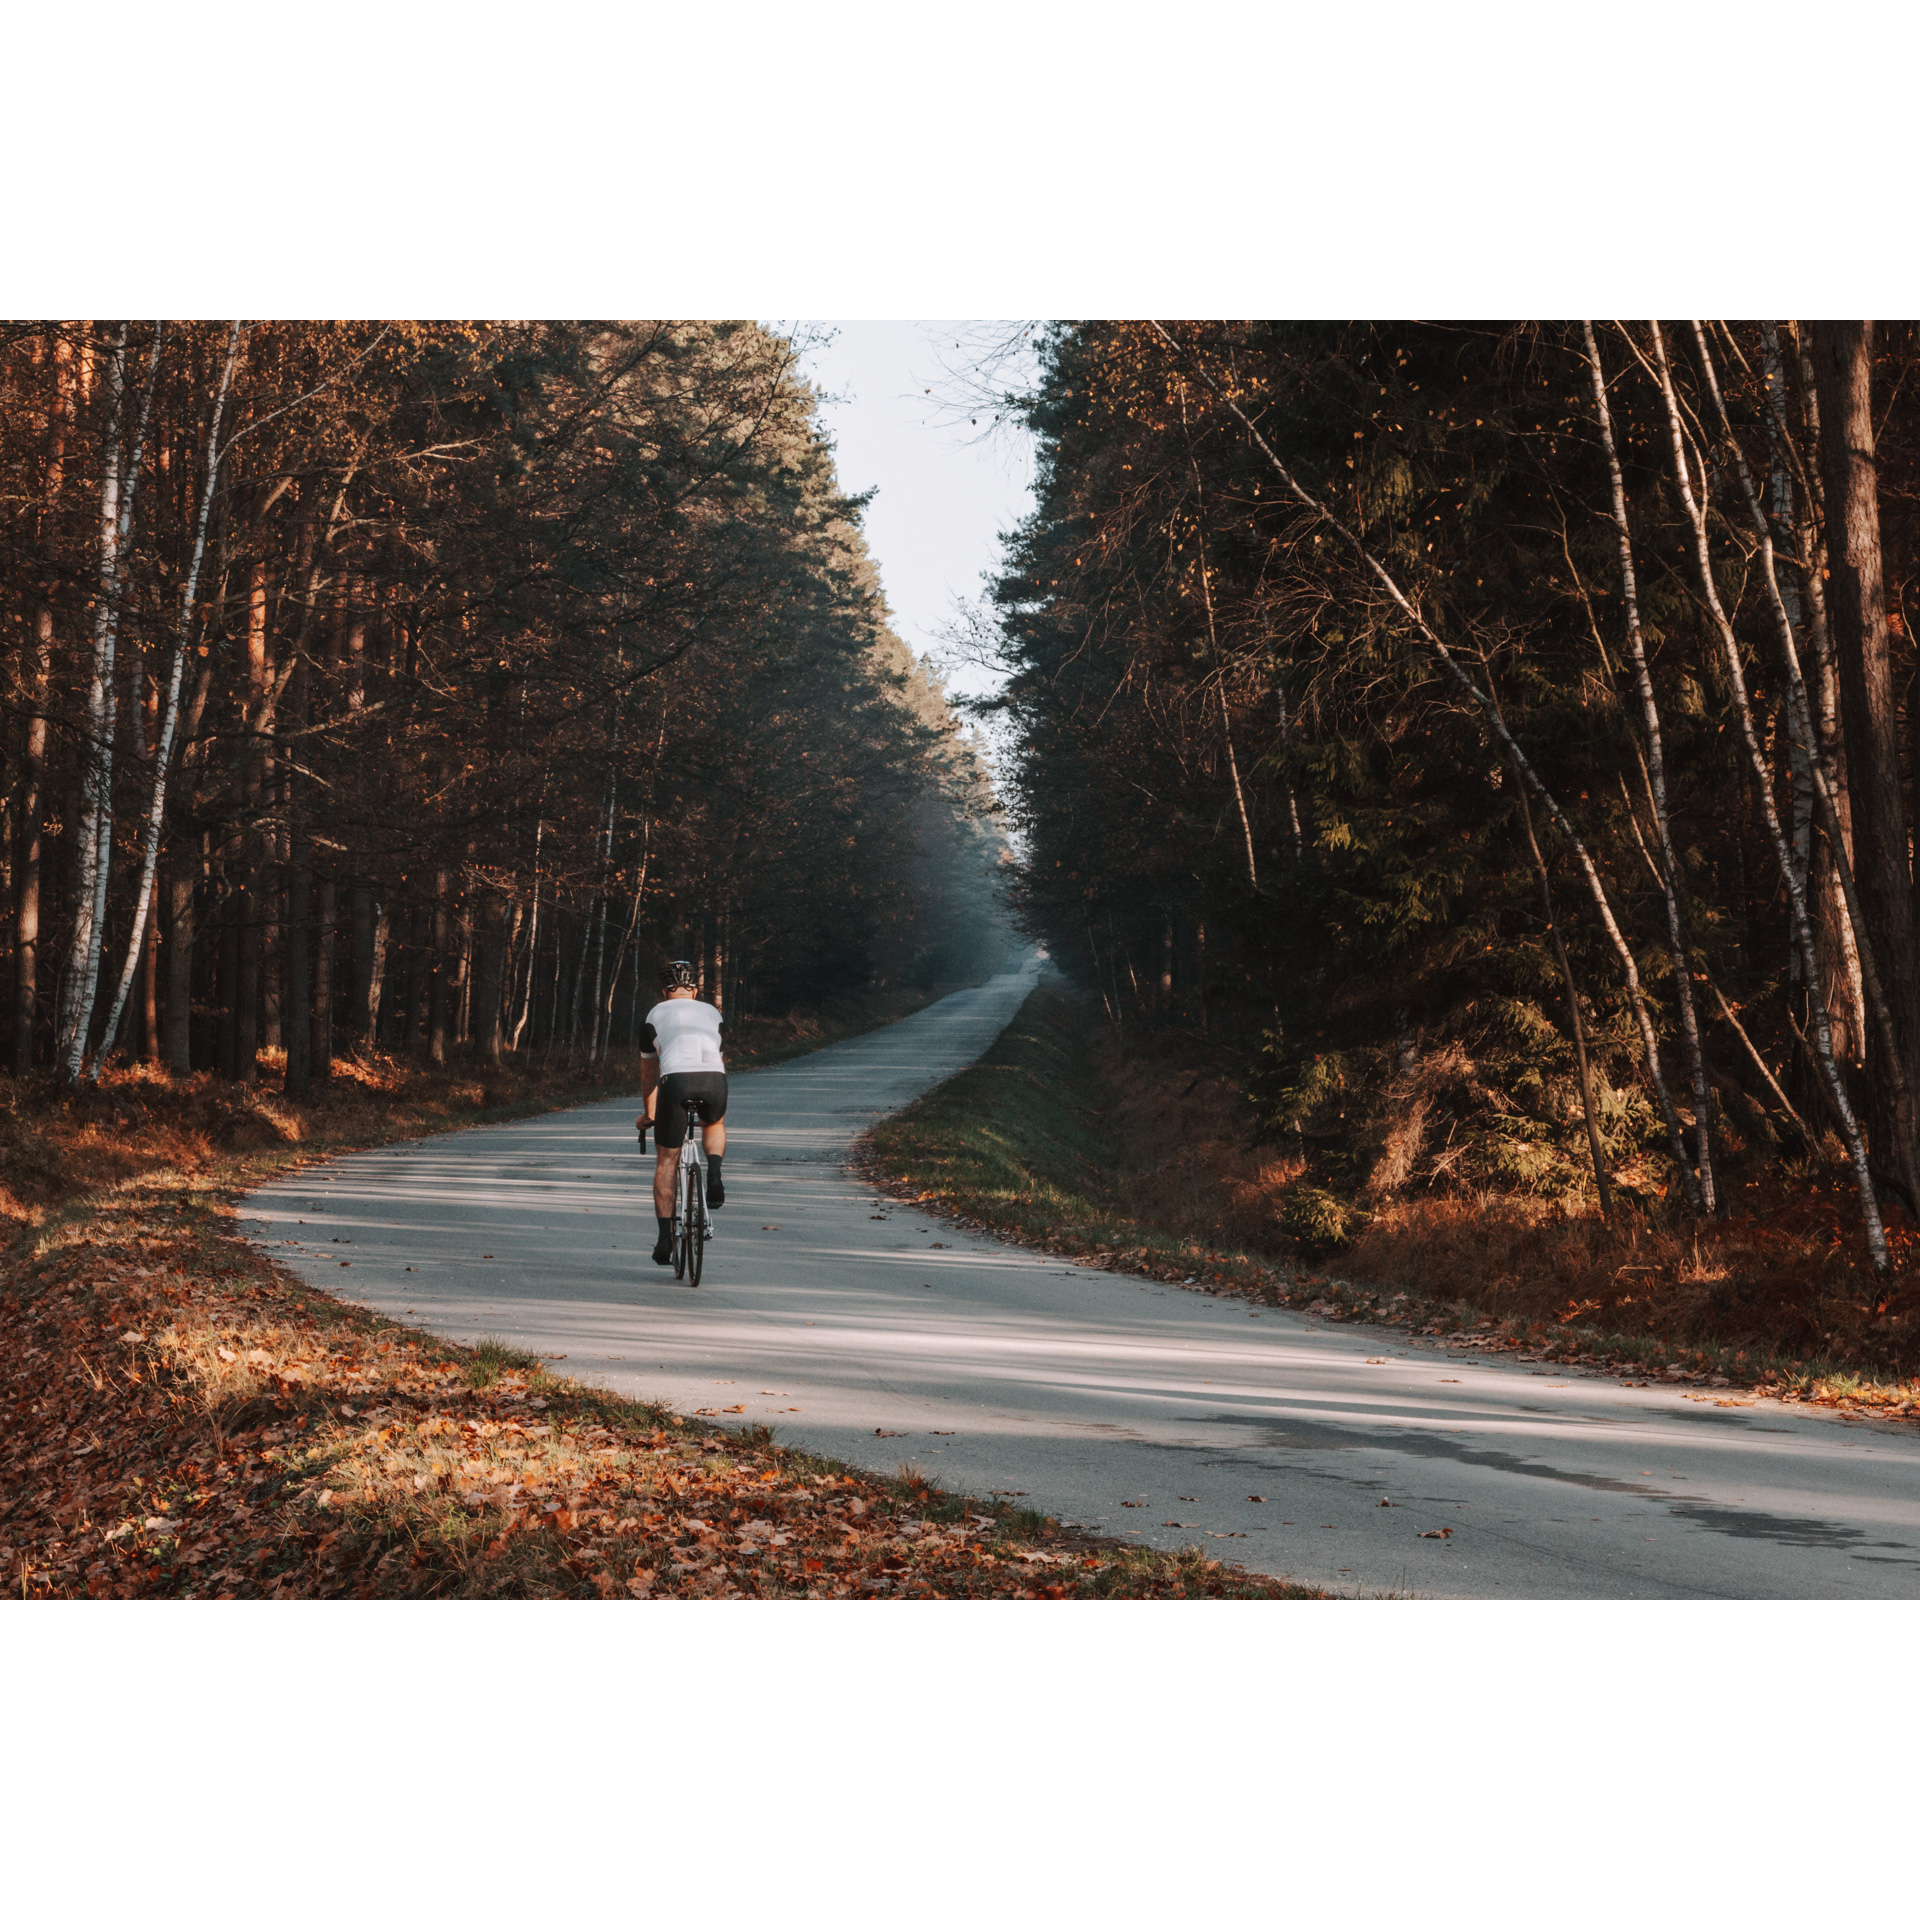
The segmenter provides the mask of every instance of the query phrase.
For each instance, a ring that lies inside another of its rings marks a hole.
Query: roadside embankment
[[[1845,1198],[1824,1175],[1750,1174],[1735,1217],[1700,1228],[1629,1198],[1617,1228],[1529,1197],[1458,1191],[1385,1203],[1340,1256],[1312,1259],[1289,1232],[1288,1196],[1301,1171],[1283,1150],[1248,1143],[1248,1108],[1233,1082],[1165,1037],[1122,1055],[1094,1004],[1054,982],[1041,986],[982,1060],[867,1136],[859,1165],[896,1197],[1088,1263],[1261,1299],[1340,1319],[1374,1320],[1474,1345],[1606,1366],[1624,1374],[1802,1398],[1859,1412],[1920,1418],[1920,1383],[1910,1359],[1919,1294],[1911,1279],[1914,1233],[1900,1234],[1910,1276],[1890,1303],[1864,1301],[1844,1261],[1829,1259]]]

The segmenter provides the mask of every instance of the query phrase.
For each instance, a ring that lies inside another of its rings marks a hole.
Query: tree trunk
[[[198,861],[176,843],[170,862],[166,942],[167,982],[164,1022],[164,1057],[170,1072],[184,1076],[192,1070],[191,1043],[192,977],[195,936],[194,899]]]
[[[158,969],[160,941],[159,927],[150,915],[143,946],[140,993],[142,1022],[142,1051],[147,1063],[158,1066],[163,1058],[158,1012]]]
[[[346,1023],[365,1045],[372,1045],[375,1035],[374,1002],[374,915],[372,894],[364,875],[356,874],[348,884],[349,947],[350,981]]]
[[[450,994],[452,1012],[453,1042],[456,1047],[468,1046],[471,1034],[471,1003],[473,979],[474,923],[472,905],[469,899],[463,903],[455,919],[454,972]]]
[[[451,970],[450,935],[451,930],[448,906],[449,873],[443,868],[436,871],[430,923],[431,950],[428,989],[429,1004],[427,1041],[429,1058],[435,1065],[444,1064],[447,1056],[448,994]]]
[[[40,502],[40,546],[43,574],[34,620],[34,636],[25,688],[27,713],[17,816],[14,1036],[13,1061],[16,1075],[29,1074],[35,1066],[43,851],[44,778],[48,729],[46,713],[54,638],[53,594],[58,553],[56,510],[64,484],[67,444],[73,409],[72,345],[61,337],[52,349],[54,392]]]
[[[31,704],[26,730],[18,815],[18,884],[15,937],[14,1070],[17,1075],[29,1074],[35,1066],[43,851],[44,778],[48,730],[46,712],[53,638],[52,608],[42,605],[36,612],[34,651],[28,687]]]
[[[397,1013],[397,1039],[400,1050],[411,1052],[425,1046],[428,1009],[432,910],[416,903],[408,912],[408,940],[403,979],[403,1001]]]
[[[1872,322],[1814,322],[1811,347],[1821,422],[1820,466],[1827,504],[1828,609],[1838,667],[1855,850],[1855,879],[1889,1011],[1900,1072],[1909,1087],[1920,1084],[1920,963],[1889,639],[1870,405]],[[1900,1112],[1877,1034],[1870,1034],[1867,1107],[1878,1169],[1884,1179],[1910,1155],[1910,1116]],[[1909,1206],[1920,1210],[1920,1195],[1908,1194]]]
[[[509,1044],[512,1049],[518,1049],[533,1009],[539,954],[540,895],[541,881],[540,859],[544,822],[544,815],[537,817],[534,847],[534,889],[527,947],[526,974],[523,999]]]
[[[368,973],[366,1041],[371,1046],[378,1034],[386,978],[391,916],[383,901],[373,902],[371,946]]]
[[[1625,616],[1625,632],[1647,745],[1648,785],[1660,853],[1658,875],[1662,889],[1681,1026],[1693,1084],[1695,1107],[1695,1163],[1684,1167],[1696,1212],[1715,1213],[1717,1200],[1712,1149],[1712,1108],[1693,982],[1693,968],[1679,891],[1681,870],[1674,843],[1665,772],[1663,729],[1645,653],[1623,479],[1615,443],[1603,364],[1591,322],[1582,323],[1602,442],[1608,462]]]
[[[1772,780],[1747,692],[1739,645],[1721,600],[1712,569],[1705,498],[1706,459],[1701,455],[1702,489],[1697,497],[1689,471],[1684,427],[1658,322],[1651,327],[1663,397],[1666,403],[1680,495],[1695,535],[1696,564],[1704,597],[1721,639],[1728,683],[1781,876],[1791,899],[1796,934],[1810,977],[1815,1018],[1815,1046],[1856,1173],[1865,1230],[1876,1276],[1884,1282],[1890,1271],[1890,1255],[1877,1202],[1867,1148],[1831,1047],[1823,982],[1818,976],[1818,955],[1802,872],[1798,870],[1774,800]],[[1737,465],[1763,544],[1763,572],[1773,582],[1773,558],[1764,517],[1743,457],[1728,427]],[[1724,424],[1725,416],[1705,331],[1695,326],[1705,376]],[[1785,607],[1776,594],[1772,597],[1784,625]]]
[[[477,1054],[487,1062],[498,1063],[502,1056],[508,967],[508,902],[497,893],[490,893],[483,899],[475,940],[472,1031],[472,1044]]]
[[[333,986],[336,958],[337,885],[331,878],[317,883],[317,926],[311,1002],[310,1041],[310,1071],[313,1080],[324,1088],[330,1078],[333,1047]]]
[[[82,867],[91,885],[80,890],[67,972],[69,994],[58,1064],[65,1080],[77,1081],[84,1063],[100,977],[113,846],[113,771],[117,708],[115,665],[119,621],[127,583],[126,562],[165,325],[157,326],[149,357],[146,386],[130,449],[121,445],[124,360],[128,326],[121,323],[110,380],[110,412],[103,480],[100,585],[95,618],[94,681],[89,703],[89,736],[86,759],[87,816],[82,826]]]
[[[305,1099],[310,1087],[312,1071],[309,897],[310,883],[304,837],[295,832],[290,835],[287,875],[287,918],[283,944],[286,984],[285,1020],[283,1030],[286,1055],[285,1092],[289,1099]]]
[[[211,509],[221,456],[220,431],[240,342],[241,323],[232,323],[223,374],[212,412],[205,479],[196,521],[195,535],[172,652],[165,707],[153,753],[150,801],[143,834],[141,871],[127,961],[109,1017],[94,1072],[97,1080],[102,1059],[114,1042],[131,983],[134,961],[148,926],[163,828],[170,764],[179,716],[181,692]],[[152,1019],[148,1021],[149,1048],[153,1046]],[[149,995],[151,991],[151,965],[149,961]]]
[[[242,921],[247,907],[242,890],[229,887],[221,906],[218,958],[218,993],[220,1016],[217,1065],[221,1076],[233,1082],[241,1077],[242,1056],[239,1005],[239,982]]]
[[[260,1044],[260,976],[261,934],[258,897],[252,885],[244,883],[234,890],[237,927],[233,1013],[234,1044],[233,1077],[242,1084],[252,1085],[258,1082],[257,1054]]]
[[[98,575],[95,591],[91,681],[83,740],[82,811],[75,848],[75,915],[56,1004],[56,1069],[66,1081],[77,1080],[89,1037],[105,891],[104,865],[111,853],[115,624],[120,555],[119,534],[123,468],[122,442],[127,323],[122,322],[107,366],[106,405],[99,504]]]

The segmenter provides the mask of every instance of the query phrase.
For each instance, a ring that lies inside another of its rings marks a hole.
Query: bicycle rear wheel
[[[678,1239],[685,1250],[685,1274],[691,1287],[698,1288],[701,1280],[706,1229],[702,1166],[689,1153],[683,1162],[683,1190]]]
[[[689,1253],[689,1237],[685,1228],[686,1197],[688,1189],[686,1154],[683,1147],[681,1163],[676,1172],[676,1189],[672,1231],[673,1271],[677,1280],[686,1277]]]

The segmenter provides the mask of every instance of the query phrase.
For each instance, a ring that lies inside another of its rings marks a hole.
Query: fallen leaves
[[[1451,1537],[1453,1530],[1449,1527],[1444,1527],[1439,1529],[1423,1531],[1417,1536],[1423,1539],[1447,1539]]]
[[[862,1473],[772,1444],[765,1428],[706,1431],[678,1414],[554,1377],[536,1356],[448,1346],[317,1291],[273,1267],[232,1231],[230,1206],[254,1170],[232,1156],[220,1175],[197,1172],[108,1188],[39,1243],[23,1241],[0,1278],[0,1592],[21,1596],[388,1597],[1292,1597],[1302,1590],[1226,1567],[1198,1552],[1090,1542],[1056,1522],[1008,1507],[1024,1489],[964,1500],[912,1479]]]

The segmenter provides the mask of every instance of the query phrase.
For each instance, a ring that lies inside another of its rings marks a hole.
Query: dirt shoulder
[[[535,1355],[442,1343],[316,1290],[271,1265],[234,1232],[233,1206],[258,1181],[340,1151],[628,1092],[636,1082],[621,1062],[601,1075],[420,1069],[379,1061],[346,1065],[322,1097],[294,1109],[272,1090],[120,1074],[98,1089],[14,1100],[0,1154],[14,1238],[0,1273],[0,1589],[13,1597],[1303,1597],[1296,1588],[1227,1570],[1196,1553],[1168,1554],[1101,1543],[1006,1503],[958,1499],[914,1478],[871,1475],[775,1445],[765,1429],[729,1432],[549,1374]]]
[[[1097,1011],[1057,985],[1042,985],[980,1062],[872,1131],[858,1152],[859,1170],[897,1200],[1087,1264],[1345,1320],[1395,1326],[1469,1348],[1607,1369],[1630,1380],[1694,1386],[1726,1405],[1759,1394],[1834,1408],[1847,1418],[1920,1418],[1920,1379],[1905,1360],[1913,1287],[1872,1314],[1842,1262],[1815,1259],[1833,1240],[1825,1178],[1779,1179],[1739,1218],[1696,1233],[1639,1213],[1615,1231],[1522,1201],[1449,1199],[1388,1212],[1338,1260],[1309,1261],[1283,1227],[1288,1171],[1285,1155],[1248,1149],[1240,1092],[1214,1069],[1168,1052],[1118,1056]],[[1876,1319],[1890,1327],[1878,1350],[1861,1323]],[[1777,1222],[1795,1208],[1792,1236]]]

